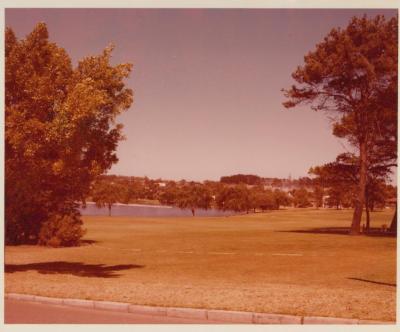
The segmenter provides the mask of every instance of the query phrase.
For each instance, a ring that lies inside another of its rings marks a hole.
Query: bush
[[[50,217],[47,221],[43,223],[39,235],[39,244],[54,247],[62,247],[75,246],[79,245],[80,239],[85,233],[85,231],[82,227],[83,222],[80,218],[79,214],[75,213],[71,213],[69,214],[63,214],[65,215],[56,214]]]

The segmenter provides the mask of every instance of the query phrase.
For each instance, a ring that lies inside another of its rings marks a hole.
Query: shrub
[[[85,233],[85,231],[82,227],[83,222],[80,218],[79,214],[75,213],[71,213],[69,214],[62,214],[64,215],[56,214],[52,215],[47,221],[43,223],[39,235],[39,244],[54,247],[60,247],[75,246],[79,245],[80,239]]]

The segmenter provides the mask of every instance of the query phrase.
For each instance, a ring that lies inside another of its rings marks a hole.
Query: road
[[[117,312],[68,306],[56,305],[14,300],[9,299],[5,299],[5,324],[207,324],[218,323],[203,320],[187,319],[162,316],[143,315],[130,313]]]

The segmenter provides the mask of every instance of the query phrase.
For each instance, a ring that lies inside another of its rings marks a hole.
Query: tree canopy
[[[116,116],[130,107],[133,100],[132,90],[125,87],[124,80],[129,74],[132,68],[132,64],[121,64],[114,66],[110,64],[111,54],[113,47],[108,47],[99,56],[90,56],[83,59],[74,68],[66,51],[49,40],[48,30],[44,23],[39,23],[26,38],[18,40],[11,28],[7,28],[5,34],[5,180],[6,202],[5,206],[6,232],[6,242],[11,243],[36,243],[41,226],[48,218],[50,214],[66,214],[72,210],[76,211],[76,202],[85,199],[94,178],[107,170],[118,160],[115,152],[118,142],[123,138],[120,124],[115,124]]]

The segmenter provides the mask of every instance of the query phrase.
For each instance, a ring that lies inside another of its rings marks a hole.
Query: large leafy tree
[[[5,144],[6,242],[11,243],[37,242],[39,232],[42,224],[54,213],[65,214],[76,209],[76,202],[84,199],[94,178],[108,169],[118,160],[115,153],[118,141],[122,138],[121,125],[114,123],[116,115],[129,108],[133,99],[132,91],[125,86],[123,81],[131,71],[131,64],[110,65],[112,47],[106,48],[102,54],[85,58],[74,68],[66,51],[50,41],[46,25],[40,22],[25,39],[18,40],[10,27],[5,30]]]
[[[367,183],[367,170],[373,154],[381,161],[375,165],[388,170],[397,162],[397,101],[398,21],[397,17],[387,20],[381,15],[369,20],[366,16],[361,18],[354,17],[345,29],[335,28],[317,45],[315,50],[307,54],[304,59],[304,66],[299,66],[292,76],[298,84],[285,91],[285,96],[289,99],[284,103],[285,107],[290,108],[302,103],[310,104],[312,109],[329,112],[334,120],[334,134],[339,137],[344,138],[354,147],[358,158],[358,185],[351,230],[352,234],[359,234]]]

